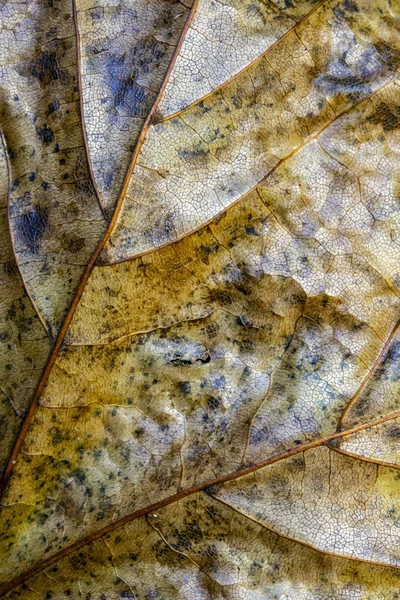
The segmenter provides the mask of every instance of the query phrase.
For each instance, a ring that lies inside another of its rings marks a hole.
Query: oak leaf
[[[193,4],[179,0],[60,0],[25,2],[2,5],[0,203],[3,227],[0,310],[2,479],[0,588],[2,597],[27,599],[165,599],[396,600],[400,582],[399,409],[400,239],[400,3],[395,0],[194,0]]]

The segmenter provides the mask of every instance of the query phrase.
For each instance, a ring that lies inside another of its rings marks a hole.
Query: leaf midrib
[[[152,119],[162,96],[192,20],[195,14],[200,0],[194,0],[191,11],[190,11],[159,91],[152,107],[143,125],[135,147],[127,173],[112,216],[102,239],[93,254],[83,274],[78,287],[55,342],[47,364],[16,440],[5,468],[0,483],[0,498],[2,497],[31,423],[33,419],[39,399],[47,382],[75,312],[92,271],[100,254],[110,237],[118,217],[135,164]],[[76,10],[73,15],[76,32],[78,29]],[[77,49],[78,54],[78,36],[75,36]]]

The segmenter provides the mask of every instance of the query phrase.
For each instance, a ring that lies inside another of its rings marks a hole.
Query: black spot
[[[196,363],[201,363],[206,364],[210,363],[211,359],[210,355],[208,354],[203,357],[201,357],[190,359],[188,359],[180,358],[177,354],[173,360],[169,361],[171,364],[184,365],[190,365]]]
[[[216,410],[219,406],[220,403],[219,402],[215,397],[210,397],[207,402],[208,406],[211,410]]]
[[[400,106],[394,106],[390,107],[386,102],[381,102],[377,107],[376,112],[371,116],[367,118],[368,121],[375,124],[381,124],[384,131],[390,131],[395,130],[399,127],[400,121]]]
[[[180,391],[185,395],[190,393],[191,391],[191,385],[189,381],[183,381],[185,382],[180,382],[179,385]]]
[[[15,225],[18,238],[24,246],[28,247],[32,253],[37,253],[39,249],[40,243],[45,233],[49,226],[48,223],[48,217],[47,210],[39,207],[34,207],[32,212],[16,218],[15,221]]]
[[[56,100],[48,105],[48,109],[47,114],[49,115],[59,109],[60,105],[60,103],[58,99],[56,99]]]
[[[211,107],[210,109],[207,105],[206,107],[203,101],[201,101],[198,105],[198,106],[202,111],[203,114],[205,114],[211,111]]]
[[[255,230],[253,226],[249,227],[246,227],[245,229],[247,234],[252,236],[256,236],[258,235]]]
[[[52,81],[59,79],[61,75],[56,54],[53,52],[47,52],[45,51],[36,59],[30,62],[28,68],[28,72],[21,72],[22,76],[29,74],[36,78],[44,85],[48,85]]]
[[[52,130],[46,126],[43,128],[37,127],[36,130],[39,137],[45,145],[49,145],[54,139],[54,134]]]

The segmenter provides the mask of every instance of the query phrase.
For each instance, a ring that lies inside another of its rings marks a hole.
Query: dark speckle
[[[113,100],[114,107],[122,107],[130,116],[143,117],[147,104],[146,100],[149,94],[148,90],[137,83],[138,74],[145,74],[149,73],[152,67],[157,66],[163,57],[166,51],[161,43],[150,37],[142,40],[132,48],[131,52],[120,55],[108,55],[106,59],[105,68],[108,75],[108,85],[110,94]]]
[[[390,107],[387,103],[381,102],[378,106],[376,112],[371,116],[367,120],[375,124],[381,124],[384,131],[390,131],[395,130],[399,127],[400,121],[400,106],[394,106]]]
[[[64,78],[64,73],[61,72],[59,68],[57,56],[55,52],[45,52],[47,51],[41,53],[39,57],[30,62],[27,68],[22,68],[19,73],[24,76],[28,76],[30,75],[38,79],[42,85],[47,85],[52,81]]]
[[[39,137],[45,145],[49,145],[54,139],[54,134],[52,130],[46,126],[43,128],[37,127],[36,130]]]
[[[38,251],[40,243],[48,227],[48,218],[47,211],[38,207],[34,207],[33,211],[15,219],[17,235],[22,244],[28,247],[32,253],[36,253]]]
[[[253,236],[257,236],[257,234],[253,226],[249,227],[247,226],[245,229],[247,234]]]
[[[104,188],[107,192],[108,191],[111,189],[113,180],[114,174],[113,172],[109,172],[104,175]]]
[[[354,13],[359,12],[359,9],[353,0],[344,0],[343,4],[342,5],[344,10],[348,12],[352,12]]]
[[[190,393],[191,391],[191,385],[189,381],[183,381],[185,382],[180,382],[179,385],[180,391],[185,395]]]
[[[56,100],[48,105],[48,109],[47,114],[49,115],[54,112],[58,110],[60,106],[60,103],[58,99],[56,99]]]
[[[388,66],[391,71],[395,70],[397,68],[400,58],[400,52],[398,49],[390,47],[389,45],[382,41],[380,41],[375,44],[375,48],[381,58]]]
[[[67,249],[70,253],[74,254],[78,252],[84,247],[85,247],[85,239],[80,237],[76,237],[71,235],[69,237],[65,236],[61,241],[62,246],[66,251]]]
[[[207,402],[208,406],[211,410],[216,410],[219,406],[220,403],[219,402],[215,397],[210,397]]]
[[[319,74],[315,80],[314,83],[317,89],[321,90],[326,96],[345,95],[349,95],[355,98],[367,96],[370,90],[363,80],[355,75],[343,60],[333,59],[329,67],[328,72]]]

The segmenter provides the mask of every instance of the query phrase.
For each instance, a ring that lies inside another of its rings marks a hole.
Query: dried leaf
[[[3,128],[6,152],[1,157],[4,207],[8,197],[11,239],[4,251],[4,366],[4,457],[16,440],[4,473],[0,537],[2,594],[9,598],[174,599],[396,600],[400,579],[399,417],[400,233],[400,97],[398,65],[400,54],[400,4],[390,0],[271,1],[259,0],[195,0],[193,7],[174,0],[107,2],[57,0],[56,4],[8,4],[3,9],[9,26],[4,35]],[[19,435],[19,419],[33,397]],[[49,334],[60,332],[52,350]]]

